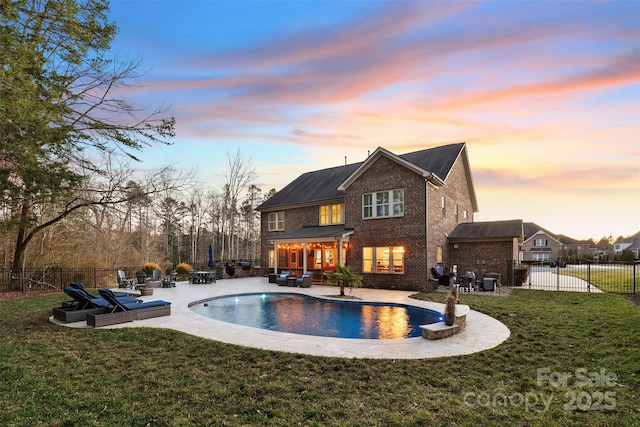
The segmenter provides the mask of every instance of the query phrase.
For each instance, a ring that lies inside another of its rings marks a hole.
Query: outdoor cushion
[[[122,311],[139,310],[147,308],[163,306],[172,304],[166,301],[160,300],[156,300],[147,302],[133,303],[125,303],[116,298],[114,292],[109,289],[100,289],[99,292],[114,308],[113,312],[114,311]]]

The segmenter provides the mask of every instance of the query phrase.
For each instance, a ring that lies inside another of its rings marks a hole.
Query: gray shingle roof
[[[337,190],[339,186],[361,166],[362,162],[352,164],[309,172],[303,174],[279,191],[272,197],[258,206],[257,210],[262,210],[290,205],[310,203],[343,198],[344,194]],[[446,178],[465,145],[464,143],[457,143],[399,155],[399,157],[425,170],[433,173],[443,180]]]
[[[451,240],[462,239],[495,239],[521,237],[523,232],[522,230],[523,224],[522,220],[507,220],[503,221],[479,222],[457,224],[447,237]]]
[[[524,235],[525,241],[534,235],[539,231],[542,231],[553,238],[559,240],[558,236],[550,231],[532,222],[523,222]]]

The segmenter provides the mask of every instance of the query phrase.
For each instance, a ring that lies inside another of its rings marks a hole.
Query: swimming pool
[[[401,339],[421,336],[419,325],[434,323],[442,320],[442,314],[435,311],[403,304],[332,300],[294,293],[249,293],[216,297],[190,304],[189,308],[196,313],[217,320],[268,330],[298,334],[342,338],[379,339]]]

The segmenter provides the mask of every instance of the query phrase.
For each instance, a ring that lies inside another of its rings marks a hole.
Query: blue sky
[[[172,146],[144,150],[142,167],[171,163],[183,169],[195,169],[206,186],[220,188],[227,154],[239,150],[254,163],[262,190],[279,189],[305,171],[361,161],[379,146],[398,154],[455,142],[467,142],[479,210],[476,221],[519,219],[535,222],[553,232],[580,238],[627,235],[640,231],[640,2],[532,1],[234,1],[114,0],[109,17],[120,29],[113,47],[118,54],[142,57],[146,73],[129,95],[143,105],[164,102],[177,121],[177,135]]]

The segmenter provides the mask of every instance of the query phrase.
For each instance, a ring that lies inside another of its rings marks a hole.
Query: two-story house
[[[542,227],[532,222],[523,222],[524,234],[524,240],[521,245],[520,251],[520,260],[527,262],[540,262],[545,263],[555,261],[559,259],[566,261],[578,260],[595,256],[596,248],[592,246],[592,242],[587,240],[578,240],[561,234],[557,235]]]
[[[392,289],[424,289],[431,275],[430,267],[447,262],[447,235],[458,223],[472,222],[474,213],[478,211],[477,202],[472,180],[466,144],[459,143],[398,155],[379,147],[363,162],[305,173],[289,184],[257,208],[261,215],[261,261],[273,270],[315,271],[314,280],[322,280],[324,271],[334,269],[338,265],[350,265],[362,275],[365,286]]]
[[[524,231],[524,240],[521,245],[521,260],[527,262],[531,261],[536,262],[548,262],[551,260],[555,260],[561,256],[562,244],[556,235],[534,223],[530,222],[523,223]]]

